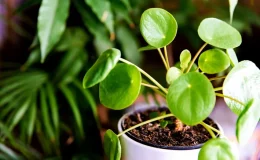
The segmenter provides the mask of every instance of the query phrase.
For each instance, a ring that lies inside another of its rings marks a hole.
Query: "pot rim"
[[[129,141],[136,144],[136,145],[140,145],[142,147],[147,147],[151,149],[164,150],[164,151],[171,150],[189,150],[200,149],[203,145],[205,143],[197,144],[199,145],[189,146],[170,146],[172,147],[167,146],[153,145],[154,144],[144,142],[138,139],[133,136],[132,136],[128,133],[124,133],[126,134],[121,135]],[[122,116],[119,120],[118,123],[118,129],[119,133],[123,131],[122,125],[125,118],[126,117],[130,115],[135,113],[140,112],[151,109],[157,108],[159,107],[149,107],[147,108],[143,108],[128,112],[123,115]],[[215,122],[218,127],[219,131],[223,133],[223,130],[219,123],[215,120],[210,117],[207,118],[209,118]],[[165,106],[161,106],[158,108],[168,108]]]

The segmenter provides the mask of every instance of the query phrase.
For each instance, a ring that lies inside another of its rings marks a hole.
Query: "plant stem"
[[[136,67],[137,67],[137,69],[149,79],[157,86],[159,87],[157,88],[160,88],[166,95],[168,93],[167,89],[166,89],[152,77],[147,73],[143,70],[134,64],[124,59],[120,58],[119,60],[125,63],[133,65]]]
[[[218,87],[213,89],[215,90],[213,91],[219,91],[223,89],[223,87]]]
[[[169,70],[170,66],[168,56],[167,49],[165,45],[164,48],[164,52],[167,65],[167,66]]]
[[[204,122],[202,122],[200,123],[202,126],[202,124],[203,123],[203,127],[204,126],[206,126],[212,130],[218,133],[219,134],[224,134],[222,132],[215,128],[205,123]]]
[[[119,137],[127,132],[128,132],[136,128],[149,123],[162,119],[169,117],[175,116],[172,114],[167,114],[162,116],[161,116],[148,120],[138,124],[127,129],[118,134],[117,137]]]
[[[232,97],[224,95],[219,93],[215,93],[217,97],[218,96],[221,97],[228,98],[244,106],[245,106],[245,104],[238,100]]]
[[[186,72],[187,74],[189,72],[192,66],[199,55],[204,48],[206,47],[207,43],[205,43],[198,51],[194,57],[193,58]]]
[[[157,48],[158,51],[165,66],[166,70],[168,70],[168,66],[166,61],[160,49],[161,48]]]
[[[150,84],[145,83],[141,83],[141,85],[152,88],[156,89],[160,89],[158,87]]]
[[[216,138],[216,136],[212,130],[211,131],[211,127],[210,129],[207,124],[206,126],[204,122],[199,123],[208,131],[212,138]]]
[[[226,74],[225,76],[221,76],[217,77],[209,78],[210,81],[215,80],[226,78]]]

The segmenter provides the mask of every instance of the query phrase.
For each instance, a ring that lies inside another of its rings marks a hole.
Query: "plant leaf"
[[[121,46],[122,50],[122,54],[123,53],[126,59],[139,66],[142,60],[142,56],[138,50],[139,46],[137,39],[136,39],[128,28],[122,25],[119,25],[116,29],[117,38],[118,42]]]
[[[100,1],[92,0],[85,0],[85,3],[89,5],[93,11],[97,16],[101,22],[105,24],[105,25],[108,29],[111,35],[115,34],[114,33],[114,17],[112,12],[111,7],[110,1],[106,0],[98,0]]]
[[[202,121],[209,116],[213,109],[215,105],[216,98],[213,86],[206,76],[200,73],[196,72],[190,72],[180,76],[175,82],[171,84],[168,90],[167,99],[167,103],[171,112],[179,119],[184,123],[188,125],[195,125]]]
[[[207,141],[202,147],[199,153],[198,160],[205,160],[209,159],[212,160],[239,160],[238,154],[239,156],[238,150],[232,142],[230,142],[223,138],[215,138]]]
[[[259,121],[260,115],[259,109],[260,103],[259,97],[256,97],[246,105],[244,110],[242,111],[237,120],[236,125],[236,136],[238,140],[238,141],[241,145],[245,145],[249,140],[252,136],[257,125]]]
[[[126,20],[127,23],[132,27],[134,27],[134,23],[130,15],[129,11],[130,7],[129,2],[128,0],[126,1],[110,0],[112,7],[111,7],[113,10],[115,14],[116,12],[115,16],[118,18],[118,21],[122,19]]]
[[[5,145],[1,143],[0,144],[0,153],[4,153],[8,159],[19,160],[21,160],[21,157],[20,157],[12,150]],[[1,160],[1,156],[0,158]]]
[[[166,76],[166,80],[168,84],[172,84],[176,79],[182,75],[182,72],[179,68],[175,67],[171,67],[167,72]]]
[[[229,5],[230,19],[230,24],[232,24],[233,16],[234,11],[236,6],[238,2],[238,0],[229,0]]]
[[[108,129],[105,133],[104,138],[104,147],[105,153],[109,159],[110,160],[120,160],[121,156],[121,145],[119,140],[117,136],[112,130]]]
[[[180,64],[181,62],[180,67],[181,67],[183,71],[187,68],[191,60],[191,54],[189,50],[186,49],[182,51],[180,55]]]
[[[105,106],[111,109],[118,110],[128,107],[135,101],[139,94],[141,86],[141,74],[135,66],[127,64],[121,63],[115,66],[115,67],[104,80],[100,83],[99,90],[99,95],[101,103]]]
[[[238,59],[234,50],[235,49],[227,49],[226,52],[228,55],[230,59],[231,65],[233,67],[238,64]]]
[[[248,104],[251,99],[255,98],[260,95],[259,94],[260,88],[259,89],[260,83],[259,85],[260,79],[260,72],[256,65],[253,62],[246,60],[240,62],[233,68],[231,70],[224,81],[223,86],[223,95],[231,97],[239,101],[244,104],[244,105],[241,104],[235,101],[228,98],[224,98],[225,101],[227,105],[235,114],[239,115],[242,111],[244,108],[246,104]]]
[[[121,56],[121,54],[120,50],[113,48],[111,48],[102,53],[99,57],[95,63],[87,72],[84,77],[83,82],[83,88],[88,88],[93,86],[105,79],[106,77],[109,73],[114,67],[118,61]]]
[[[177,31],[177,23],[174,17],[167,11],[163,9],[157,8],[151,8],[144,11],[141,17],[140,23],[140,27],[141,33],[147,43],[152,46],[157,48],[161,48],[168,45],[169,44],[173,41],[176,35]]]
[[[74,96],[70,90],[66,85],[61,85],[61,87],[60,88],[68,102],[70,106],[75,119],[75,121],[79,130],[79,133],[81,137],[84,137],[84,132],[82,120],[79,108],[75,100]]]
[[[46,91],[49,102],[49,106],[51,113],[51,115],[54,127],[54,131],[57,141],[59,137],[59,110],[56,97],[54,88],[52,84],[51,83],[47,83],[46,86]]]
[[[42,88],[40,91],[40,100],[41,112],[43,120],[43,124],[50,140],[52,141],[50,142],[54,142],[55,140],[55,136],[53,128],[50,121],[48,108],[47,99],[45,88]]]
[[[92,112],[98,127],[101,128],[101,125],[99,121],[98,113],[97,109],[97,105],[93,96],[89,90],[87,89],[83,89],[80,82],[76,79],[72,82],[75,84],[75,85],[82,93],[85,97],[90,106]]]
[[[205,18],[200,24],[198,29],[198,33],[200,38],[207,43],[216,47],[222,48],[225,49],[233,48],[237,47],[241,44],[242,40],[240,33],[233,27],[231,26],[227,23],[218,19],[214,18]]]
[[[26,128],[27,128],[28,141],[30,144],[31,140],[35,126],[35,123],[37,115],[37,107],[36,100],[36,96],[37,95],[33,96],[31,105],[30,106],[28,113],[28,122],[26,122],[27,124]]]
[[[54,46],[60,39],[65,29],[66,25],[66,21],[68,17],[69,12],[70,0],[42,0],[42,3],[39,10],[38,21],[37,23],[38,33],[41,49],[41,62],[43,63],[47,55],[52,49]]]
[[[229,67],[230,65],[230,60],[226,53],[224,51],[214,48],[216,49],[210,49],[206,51],[205,51],[201,54],[199,58],[198,63],[199,66],[202,71],[208,74],[215,74],[223,71]]]

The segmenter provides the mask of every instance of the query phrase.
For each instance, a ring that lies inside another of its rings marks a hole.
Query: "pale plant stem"
[[[217,96],[225,98],[229,98],[229,99],[234,101],[244,106],[245,106],[245,104],[236,99],[235,99],[232,97],[224,95],[219,93],[215,93],[216,95]]]
[[[219,91],[223,89],[223,87],[218,87],[213,89],[215,90],[213,91]]]
[[[165,66],[166,70],[168,70],[168,66],[166,61],[164,57],[162,52],[161,51],[159,47],[158,49],[157,49],[160,55],[163,62]]]
[[[150,84],[145,83],[141,83],[141,85],[151,88],[156,89],[160,89],[158,87]]]
[[[187,74],[189,72],[192,66],[199,55],[204,48],[206,47],[207,43],[205,43],[198,51],[194,57],[193,58],[186,72]]]
[[[224,134],[222,132],[215,128],[203,122],[202,122],[200,123],[202,126],[202,123],[205,125],[203,126],[206,126],[212,130],[218,133],[219,134]]]
[[[138,124],[127,129],[121,132],[116,136],[119,137],[127,132],[128,132],[136,128],[149,123],[162,119],[169,117],[175,116],[172,114],[168,114],[161,116],[148,120]]]
[[[211,127],[210,129],[207,124],[206,126],[204,122],[199,123],[208,131],[212,138],[216,138],[216,136],[212,130],[211,131]]]
[[[167,66],[169,70],[170,66],[168,56],[167,49],[165,45],[164,48],[164,52],[167,65]]]
[[[221,79],[226,78],[226,76],[221,76],[217,77],[209,78],[210,81]]]
[[[166,95],[168,93],[167,89],[166,89],[152,77],[147,73],[143,70],[134,64],[124,59],[120,58],[119,60],[123,62],[128,64],[133,65],[136,67],[137,67],[138,70],[150,80],[157,86],[159,87],[157,88],[160,88]]]

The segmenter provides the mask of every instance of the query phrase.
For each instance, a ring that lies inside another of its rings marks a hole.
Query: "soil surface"
[[[164,148],[171,148],[174,146],[196,146],[205,142],[211,138],[211,137],[207,130],[201,125],[191,126],[187,126],[183,124],[178,120],[174,117],[170,117],[159,121],[152,122],[132,130],[126,133],[130,137],[142,143],[152,146]],[[157,115],[170,113],[170,111],[165,107],[156,108],[150,109],[144,112],[140,113],[137,112],[127,117],[123,122],[122,126],[124,130],[129,128],[137,124],[155,117]],[[206,123],[217,129],[218,129],[217,125],[209,117],[203,121]],[[168,123],[167,125],[163,127],[164,123]]]

